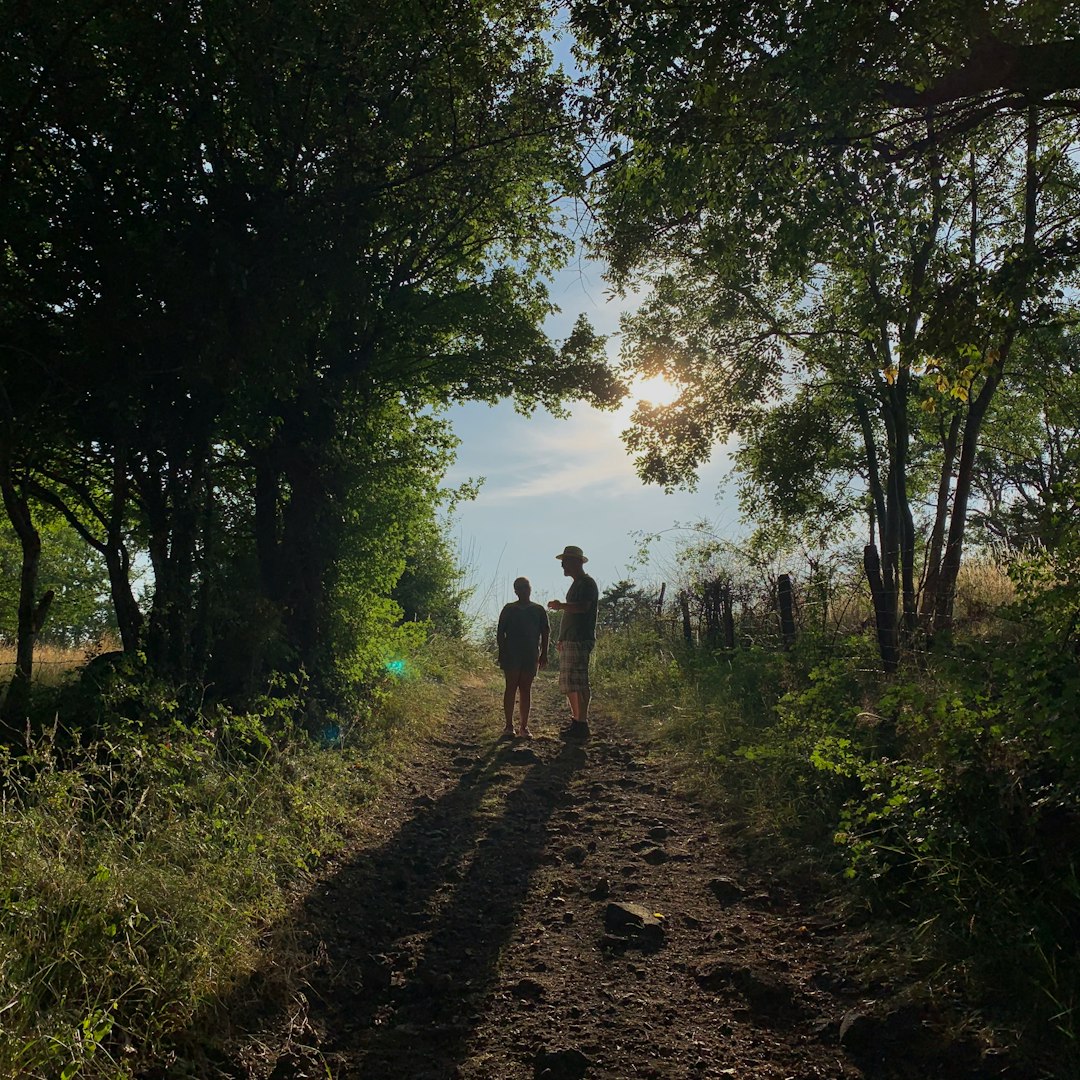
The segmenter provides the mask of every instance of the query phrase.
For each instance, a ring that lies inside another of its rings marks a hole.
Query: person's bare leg
[[[588,713],[591,696],[591,690],[568,692],[566,693],[571,713],[573,723],[588,726]]]
[[[523,674],[519,683],[519,708],[520,726],[517,733],[523,737],[532,737],[527,724],[531,708],[531,688],[533,677]]]
[[[505,687],[503,699],[503,703],[505,720],[504,735],[512,735],[514,731],[513,724],[513,715],[515,699],[518,687],[519,672],[506,671],[505,676]]]

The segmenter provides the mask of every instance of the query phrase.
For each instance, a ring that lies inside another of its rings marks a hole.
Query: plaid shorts
[[[559,645],[559,689],[563,694],[589,692],[589,660],[593,646],[592,642],[563,641]]]

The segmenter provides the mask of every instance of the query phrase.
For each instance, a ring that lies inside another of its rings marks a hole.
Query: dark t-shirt
[[[585,574],[572,583],[566,595],[566,603],[586,602],[590,605],[587,611],[576,613],[563,612],[559,640],[591,643],[595,641],[595,631],[598,603],[598,588],[596,582],[589,575]]]
[[[499,666],[505,670],[525,670],[536,667],[542,634],[549,628],[547,611],[539,604],[530,602],[526,604],[510,603],[504,606],[500,615],[497,634],[499,650]]]

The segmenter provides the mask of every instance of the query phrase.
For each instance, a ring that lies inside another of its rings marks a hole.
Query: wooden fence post
[[[692,642],[692,628],[689,607],[688,596],[685,591],[680,591],[678,599],[682,617],[683,631],[683,635],[685,640],[688,644]]]

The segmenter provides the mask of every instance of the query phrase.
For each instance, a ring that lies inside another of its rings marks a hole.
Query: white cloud
[[[583,406],[568,421],[538,416],[518,425],[508,454],[490,470],[478,502],[486,506],[551,495],[579,495],[590,491],[612,497],[640,491],[641,483],[634,470],[634,465],[613,428],[611,415]]]

